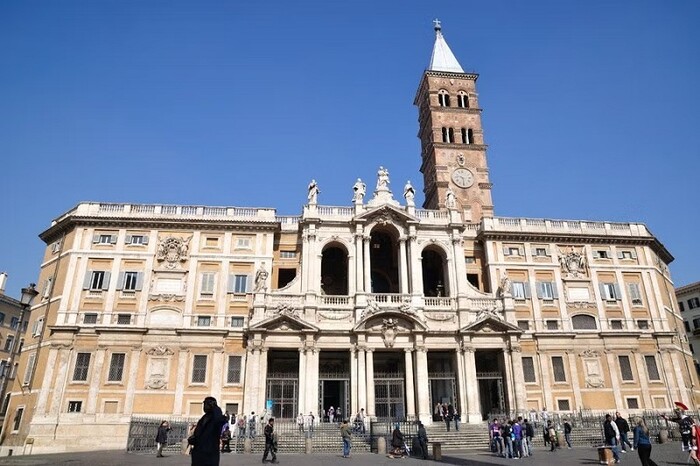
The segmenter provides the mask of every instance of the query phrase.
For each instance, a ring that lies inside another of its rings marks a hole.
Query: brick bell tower
[[[429,209],[445,209],[446,194],[448,189],[454,191],[458,210],[463,211],[465,221],[478,222],[484,217],[493,217],[493,207],[486,155],[487,147],[484,143],[476,85],[478,74],[464,72],[442,35],[440,21],[434,20],[436,36],[430,63],[421,80],[414,103],[419,109],[419,137],[421,141],[421,174],[423,172],[425,201],[423,207]]]

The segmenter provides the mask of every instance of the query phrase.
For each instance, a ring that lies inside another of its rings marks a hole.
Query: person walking
[[[167,444],[168,433],[171,429],[167,420],[163,420],[158,428],[156,437],[157,453],[156,457],[165,457],[162,453],[163,449]]]
[[[619,431],[617,425],[613,422],[611,414],[607,414],[603,423],[603,430],[605,442],[605,445],[612,447],[612,452],[614,459],[615,463],[619,463],[620,459],[618,450],[619,446]]]
[[[267,424],[264,429],[265,442],[265,446],[264,453],[262,459],[262,463],[267,462],[267,457],[269,453],[271,456],[271,461],[274,465],[278,463],[276,452],[277,452],[277,439],[276,434],[274,431],[274,418],[270,418]]]
[[[248,418],[248,426],[247,430],[248,432],[248,436],[250,439],[254,439],[256,435],[256,426],[257,418],[254,411],[252,411],[250,416]]]
[[[343,458],[349,458],[352,445],[351,440],[351,434],[352,436],[351,428],[347,419],[344,419],[340,427],[340,432],[343,444]]]
[[[242,439],[245,437],[246,427],[246,416],[243,414],[239,414],[236,421],[237,437],[238,439]]]
[[[551,420],[547,420],[547,430],[549,439],[550,447],[550,452],[554,452],[556,448],[556,432]]]
[[[455,404],[454,410],[453,417],[456,431],[459,431],[460,423],[460,415],[458,407]]]
[[[428,460],[428,438],[426,429],[422,422],[418,421],[418,430],[417,434],[418,440],[422,454],[422,458]]]
[[[220,436],[226,420],[214,397],[206,397],[203,402],[203,408],[204,414],[199,420],[192,435],[188,439],[188,443],[192,445],[191,456],[191,466],[218,466],[220,462]]]
[[[572,426],[569,420],[565,419],[563,424],[564,428],[564,433],[565,439],[567,446],[568,450],[572,448],[571,438]]]
[[[357,422],[362,434],[364,435],[366,433],[365,429],[365,413],[364,408],[361,408],[360,411],[356,417],[356,422]]]
[[[642,466],[658,466],[650,457],[652,446],[649,435],[649,431],[643,419],[638,417],[633,433],[633,448],[637,450]]]
[[[297,417],[297,424],[299,432],[303,433],[304,431],[304,417],[302,413],[300,411]]]
[[[391,455],[401,457],[405,456],[405,451],[404,444],[405,442],[403,433],[400,430],[400,424],[397,423],[394,430],[392,432],[392,439],[391,441],[392,451]]]
[[[630,431],[629,425],[626,419],[621,416],[620,412],[616,412],[615,423],[618,428],[620,441],[620,445],[623,453],[626,453],[626,447],[629,447],[633,452],[634,449],[628,438],[628,434]]]
[[[224,429],[221,435],[221,453],[229,453],[232,451],[230,445],[231,440],[232,436],[230,429],[230,424],[226,423],[223,428]]]
[[[334,423],[335,410],[333,406],[330,406],[328,410],[328,413],[329,423]]]
[[[527,419],[524,420],[525,434],[525,442],[528,453],[528,457],[533,455],[533,448],[534,428],[532,423]]]
[[[454,412],[452,405],[449,405],[448,407],[444,409],[445,413],[444,419],[446,426],[447,433],[448,432],[450,432],[450,428],[452,420],[452,416]]]
[[[308,437],[313,437],[315,420],[315,415],[314,417],[313,412],[310,411],[308,417],[307,415],[308,427]]]

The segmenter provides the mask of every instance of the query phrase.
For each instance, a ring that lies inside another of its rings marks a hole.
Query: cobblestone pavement
[[[0,465],[32,466],[37,465],[103,466],[148,465],[181,466],[190,465],[190,457],[175,454],[157,459],[154,455],[134,454],[116,451],[97,452],[18,456],[0,458]],[[443,456],[442,464],[478,466],[507,464],[550,465],[560,466],[571,465],[591,465],[598,464],[597,451],[589,446],[570,449],[561,449],[551,453],[547,450],[537,449],[532,457],[521,460],[498,458],[487,452],[446,452]],[[438,464],[431,460],[426,461],[414,459],[391,459],[384,455],[370,454],[359,454],[343,460],[339,449],[338,455],[316,454],[311,455],[295,454],[279,455],[280,464],[292,466],[327,466],[341,464],[350,466],[373,465],[395,465],[399,463],[406,466],[422,464]],[[679,443],[669,443],[662,445],[653,445],[652,459],[659,465],[687,466],[687,454],[680,451]],[[261,464],[261,454],[240,455],[224,454],[221,460],[221,465],[249,466]],[[621,455],[622,460],[621,464],[640,465],[636,451]]]

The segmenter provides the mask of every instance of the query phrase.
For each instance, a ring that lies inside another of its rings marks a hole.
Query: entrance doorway
[[[348,352],[321,351],[319,358],[319,404],[318,411],[321,422],[329,422],[328,412],[330,407],[334,407],[334,422],[340,422],[344,419],[350,417],[350,356]]]
[[[298,351],[268,351],[268,367],[266,388],[265,395],[265,407],[273,417],[283,419],[294,419],[297,415],[298,403],[299,395],[298,390],[299,368],[299,355]]]
[[[381,420],[403,421],[406,417],[404,383],[405,385],[405,367],[404,369],[405,358],[403,353],[391,352],[376,352],[374,360],[374,375],[375,413],[376,417]]]
[[[504,380],[504,363],[502,351],[496,350],[478,350],[475,355],[477,378],[478,382],[482,419],[486,420],[497,415],[508,414],[508,409],[507,399],[505,395],[506,391]]]
[[[439,413],[436,412],[437,403],[452,405],[459,412],[461,412],[458,403],[458,395],[456,383],[454,352],[449,353],[445,352],[431,352],[428,356],[428,368],[430,404],[433,414],[434,421],[441,420]]]

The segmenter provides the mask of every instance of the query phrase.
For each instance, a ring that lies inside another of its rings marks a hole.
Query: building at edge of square
[[[697,380],[667,266],[674,258],[643,223],[496,217],[494,213],[475,74],[464,72],[437,26],[433,54],[416,93],[425,208],[414,206],[414,187],[392,185],[388,169],[380,167],[376,178],[347,188],[353,203],[343,206],[322,205],[315,181],[308,186],[308,202],[299,216],[278,216],[275,209],[145,204],[81,203],[58,218],[40,235],[47,245],[38,283],[52,279],[51,290],[32,308],[30,325],[38,330],[24,342],[19,371],[31,374],[14,384],[2,436],[4,447],[22,446],[31,438],[34,452],[125,447],[131,416],[200,416],[202,399],[212,394],[231,414],[269,411],[279,419],[339,406],[344,414],[360,411],[379,419],[418,419],[431,424],[436,402],[456,404],[464,422],[479,423],[492,413],[592,410],[635,412],[671,409],[676,400],[695,407],[698,399]]]

